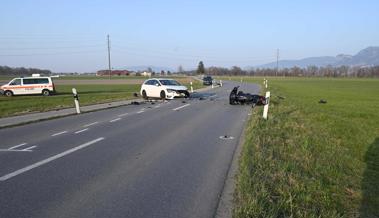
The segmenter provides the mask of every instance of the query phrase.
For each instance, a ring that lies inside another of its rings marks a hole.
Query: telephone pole
[[[276,77],[278,76],[279,66],[279,62],[278,64],[279,60],[279,49],[277,49],[277,60],[276,73]]]
[[[111,79],[111,63],[110,48],[110,38],[108,33],[107,38],[108,52],[108,60],[109,74],[109,79]]]

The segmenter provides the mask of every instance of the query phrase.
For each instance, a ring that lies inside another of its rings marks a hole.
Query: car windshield
[[[162,85],[178,86],[182,85],[178,82],[174,80],[159,80]]]

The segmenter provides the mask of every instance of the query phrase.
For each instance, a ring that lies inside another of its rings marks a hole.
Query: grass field
[[[36,95],[32,96],[18,96],[10,97],[0,96],[0,117],[4,117],[23,114],[33,112],[40,112],[54,110],[71,107],[74,107],[74,103],[72,93],[72,88],[75,87],[79,94],[80,104],[81,106],[115,101],[133,99],[133,93],[139,93],[140,84],[108,84],[104,85],[98,84],[77,84],[73,85],[56,85],[57,94],[46,97]],[[195,89],[203,87],[201,83],[197,81],[193,83]],[[182,83],[185,85],[189,88],[189,83]],[[73,83],[80,83],[80,80],[77,80]]]
[[[240,170],[237,180],[237,186],[235,200],[234,217],[379,217],[379,80],[371,79],[343,79],[269,78],[269,88],[272,96],[270,104],[269,121],[261,120],[262,108],[255,109],[247,130],[246,139],[240,161]],[[244,78],[245,81],[262,83],[263,78]],[[327,100],[326,104],[318,103],[321,98]]]

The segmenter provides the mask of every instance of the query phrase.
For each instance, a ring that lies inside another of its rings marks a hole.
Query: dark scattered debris
[[[140,105],[140,103],[135,101],[133,101],[132,100],[131,105]]]
[[[205,100],[205,98],[201,97],[200,96],[199,100]]]
[[[324,104],[328,103],[326,102],[328,101],[324,99],[320,99],[319,103]]]
[[[186,103],[186,101],[182,101],[182,103]]]
[[[134,98],[135,97],[138,97],[138,93],[133,93]]]
[[[277,98],[282,100],[286,98],[282,96],[277,96]]]

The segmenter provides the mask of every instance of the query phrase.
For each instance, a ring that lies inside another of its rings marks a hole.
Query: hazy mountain
[[[349,66],[374,66],[379,65],[379,47],[369,47],[360,51],[356,55],[352,55],[340,54],[334,57],[330,56],[313,57],[296,60],[283,60],[279,61],[279,68],[290,68],[296,66],[301,67],[305,67],[313,65],[318,67],[330,65],[335,66],[340,66],[344,65]],[[275,61],[270,63],[258,66],[256,67],[265,68],[276,68],[277,64]]]
[[[172,68],[159,66],[146,65],[142,65],[140,66],[130,66],[121,68],[119,68],[123,70],[138,71],[147,71],[148,68],[150,68],[155,72],[161,72],[162,70],[166,71],[170,71],[173,72],[174,70]]]

